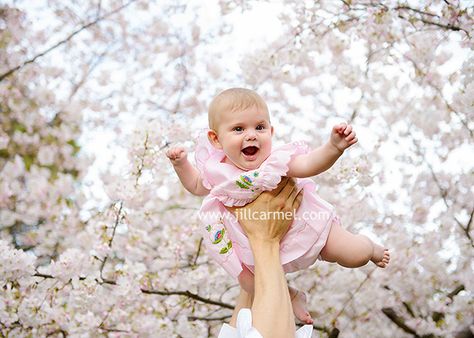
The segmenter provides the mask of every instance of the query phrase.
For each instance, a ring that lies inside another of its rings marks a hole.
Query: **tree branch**
[[[468,222],[466,227],[466,231],[469,233],[474,220],[474,207],[471,212],[469,221]]]
[[[204,321],[224,321],[232,317],[231,315],[224,315],[226,316],[216,317],[204,317],[188,316],[187,319],[191,321],[197,321],[195,320]]]
[[[168,296],[175,295],[184,296],[198,301],[207,304],[221,306],[221,307],[233,310],[234,306],[230,304],[206,298],[187,290],[173,290],[175,291],[140,288],[141,292],[144,294],[151,294],[164,296]],[[108,279],[103,279],[102,281],[95,279],[98,284],[102,284],[117,285],[116,281]],[[51,275],[36,272],[33,276],[48,279],[55,279],[55,277]],[[82,281],[86,279],[86,277],[80,277],[79,280]]]
[[[469,32],[462,28],[461,27],[450,24],[444,24],[428,20],[421,17],[421,18],[414,17],[414,19],[415,19],[424,23],[424,24],[437,26],[446,30],[458,31],[462,31],[466,34],[469,39],[471,37],[470,36]],[[410,21],[411,18],[408,18],[400,14],[399,13],[398,17],[407,21]]]
[[[393,308],[385,307],[387,308],[382,308],[382,312],[396,325],[404,331],[411,334],[416,337],[427,338],[432,338],[437,337],[433,334],[426,334],[421,336],[412,328],[406,324],[404,318],[396,313]],[[465,289],[464,285],[459,285],[451,292],[446,296],[451,299],[460,292]],[[432,319],[436,322],[444,317],[444,313],[434,311],[432,314]],[[410,305],[406,302],[402,302],[410,316],[414,318],[416,317]]]
[[[411,306],[408,302],[403,301],[402,303],[404,306],[406,310],[410,315],[410,316],[414,318],[416,317],[414,312]]]
[[[146,294],[153,294],[165,296],[176,295],[185,296],[192,299],[199,301],[203,303],[214,305],[221,306],[221,307],[233,310],[234,306],[227,303],[222,302],[213,300],[199,296],[199,295],[191,292],[187,290],[185,291],[164,291],[149,289],[143,289],[142,287],[141,291]]]
[[[422,11],[418,9],[414,8],[411,7],[406,5],[401,5],[403,6],[398,6],[393,9],[396,10],[407,10],[415,12],[422,15],[428,15],[428,16],[440,18],[438,15],[431,13]]]
[[[15,67],[0,75],[0,82],[15,72],[27,65],[34,62],[38,59],[42,57],[71,40],[74,36],[87,29],[90,27],[95,25],[106,18],[115,14],[119,12],[138,0],[130,0],[130,1],[121,6],[102,16],[97,18],[94,20],[82,26],[70,34],[64,39],[43,51],[32,58]]]
[[[65,330],[61,329],[57,329],[53,331],[52,331],[48,333],[47,333],[46,337],[55,336],[58,334],[61,334],[63,338],[68,336],[68,334]]]
[[[457,287],[451,292],[446,296],[452,300],[454,297],[455,296],[460,292],[464,290],[465,290],[465,286],[464,285],[460,285]]]
[[[433,25],[441,28],[446,30],[459,31],[464,32],[470,39],[470,33],[461,27],[451,24],[445,24],[426,19],[425,16],[435,19],[435,18],[439,19],[443,18],[439,16],[439,15],[411,7],[407,5],[402,5],[390,8],[382,3],[375,3],[371,2],[363,6],[366,8],[370,6],[375,7],[383,7],[385,11],[393,10],[399,13],[398,17],[407,21],[408,21],[412,18],[422,22],[427,25]],[[413,12],[419,15],[419,17],[415,16],[411,17],[406,17],[401,14],[403,12]],[[347,6],[349,9],[354,10],[355,8],[350,5],[347,1],[341,0],[343,4]],[[449,5],[447,1],[445,2]]]
[[[338,337],[340,332],[339,329],[335,328],[333,328],[330,333],[329,332],[328,338],[336,338]]]
[[[394,309],[392,308],[382,308],[382,311],[391,321],[405,332],[414,335],[415,337],[419,337],[415,330],[410,327],[406,325],[404,320],[401,316],[397,315]]]

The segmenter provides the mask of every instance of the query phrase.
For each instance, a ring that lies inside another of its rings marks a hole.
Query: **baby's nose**
[[[256,134],[254,130],[248,130],[245,136],[245,139],[248,140],[255,140],[256,138]]]

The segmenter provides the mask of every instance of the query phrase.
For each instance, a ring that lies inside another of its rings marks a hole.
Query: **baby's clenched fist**
[[[341,123],[334,126],[331,133],[330,140],[331,144],[341,152],[348,148],[354,144],[358,141],[356,134],[351,125],[345,123]]]
[[[166,155],[170,160],[174,166],[184,163],[187,158],[187,151],[182,147],[176,147],[169,149],[166,153]]]

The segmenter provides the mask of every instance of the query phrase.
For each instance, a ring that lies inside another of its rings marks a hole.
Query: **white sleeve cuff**
[[[237,318],[236,328],[224,323],[217,338],[264,338],[252,325],[252,317],[250,309],[244,308],[239,311]],[[305,325],[296,331],[296,335],[295,338],[311,338],[313,329],[312,325]]]

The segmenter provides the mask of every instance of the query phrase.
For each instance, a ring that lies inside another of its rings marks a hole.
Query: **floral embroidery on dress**
[[[206,227],[206,229],[209,234],[209,238],[212,245],[218,250],[219,254],[230,254],[232,251],[232,241],[229,240],[227,236],[225,228],[222,217],[217,224],[212,225],[208,224]]]
[[[249,189],[252,191],[254,191],[254,189],[252,188],[254,185],[252,178],[247,175],[240,175],[238,180],[235,181],[236,185],[243,189]],[[255,178],[256,178],[260,175],[259,174],[256,170],[255,172],[253,172],[251,176],[252,176]]]

